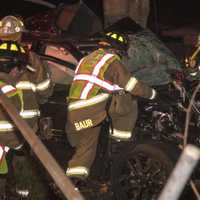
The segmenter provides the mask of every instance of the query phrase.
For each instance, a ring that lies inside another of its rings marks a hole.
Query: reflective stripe
[[[13,51],[19,51],[18,46],[17,48],[16,44],[11,44],[10,50]]]
[[[66,174],[67,176],[71,177],[72,176],[76,176],[74,177],[78,176],[82,176],[87,177],[89,174],[89,169],[83,166],[79,166],[77,167],[72,167],[67,169]]]
[[[2,160],[4,153],[7,153],[8,152],[10,148],[7,146],[0,145],[0,162]]]
[[[5,145],[4,150],[6,153],[8,152],[10,148],[7,146],[6,147]]]
[[[115,55],[113,54],[105,54],[107,55],[103,56],[101,60],[99,61],[101,62],[98,62],[93,71],[92,75],[98,76],[99,73],[102,67],[104,67],[106,61],[107,61]]]
[[[21,81],[17,83],[16,86],[17,89],[28,90],[33,90],[35,92],[36,91],[36,87],[35,84],[32,83],[28,81]]]
[[[37,90],[42,91],[48,88],[50,84],[50,79],[47,79],[42,82],[38,84],[37,85],[28,81],[21,81],[17,83],[16,88],[24,90],[31,90],[35,92]]]
[[[190,72],[191,77],[192,76],[196,76],[198,72]]]
[[[111,129],[109,130],[110,134],[111,137],[120,141],[121,140],[129,140],[131,138],[132,134],[132,132],[130,131],[123,131],[115,129]]]
[[[92,88],[93,88],[94,84],[95,83],[87,83],[83,90],[81,94],[80,99],[87,99],[87,97]]]
[[[0,49],[6,50],[7,48],[7,43],[4,43],[0,45]]]
[[[115,85],[113,90],[113,85],[108,83],[109,82],[104,81],[100,78],[98,78],[98,76],[101,70],[101,68],[106,67],[105,65],[107,61],[111,58],[115,56],[114,54],[107,54],[102,57],[101,58],[99,62],[93,66],[91,67],[93,68],[91,74],[85,74],[79,73],[79,68],[80,68],[82,63],[84,62],[84,58],[81,60],[76,68],[75,72],[74,81],[76,80],[80,80],[87,81],[85,88],[84,86],[80,95],[80,99],[87,99],[88,96],[92,89],[93,89],[94,85],[95,84],[99,86],[99,87],[103,87],[105,89],[109,91],[112,91],[118,89]],[[118,85],[117,87],[119,87]]]
[[[17,150],[20,150],[24,145],[25,144],[21,144],[19,145],[13,149]]]
[[[20,112],[20,115],[21,117],[26,119],[35,117],[36,116],[40,116],[40,111],[36,109],[34,110],[25,110]]]
[[[134,88],[136,85],[138,81],[135,77],[131,77],[127,83],[125,87],[125,90],[131,92]]]
[[[50,84],[50,79],[46,79],[46,80],[38,84],[36,87],[37,90],[42,91],[48,88]]]
[[[0,145],[0,162],[2,160],[4,153],[4,147]]]
[[[30,66],[31,65],[26,65],[26,68],[32,72],[36,72],[36,69]]]
[[[93,83],[109,91],[114,91],[124,89],[120,87],[117,85],[113,85],[96,77],[94,76],[82,74],[80,75],[76,75],[74,78],[74,80],[81,80],[90,81],[90,83]],[[83,95],[84,97],[87,95]]]
[[[2,89],[3,93],[7,94],[6,93],[13,91],[16,91],[16,88],[11,85],[3,85],[5,86],[1,87],[1,91]]]
[[[27,198],[29,194],[29,190],[18,190],[17,188],[16,192],[18,195],[25,198],[26,196]]]
[[[70,103],[68,106],[68,110],[70,111],[82,108],[89,106],[91,106],[99,103],[104,101],[109,98],[110,95],[105,93],[104,93],[102,94],[101,94],[87,100],[81,100],[74,102]]]
[[[7,132],[12,131],[14,130],[14,126],[10,123],[7,121],[0,121],[0,132],[2,132],[9,131]]]
[[[81,64],[83,60],[83,57],[79,62],[75,70],[75,75],[77,73]]]
[[[21,46],[19,46],[20,49],[22,53],[26,53],[24,48]],[[19,29],[17,30],[20,31],[20,28],[19,27],[15,27]]]
[[[156,92],[153,88],[152,91],[152,96],[148,99],[153,100],[156,96]]]
[[[40,111],[38,110],[24,110],[26,111],[21,111],[20,114],[21,117],[25,119],[32,118],[36,116],[39,116],[40,115]],[[14,128],[13,124],[7,121],[0,121],[0,132],[9,132],[14,130]]]

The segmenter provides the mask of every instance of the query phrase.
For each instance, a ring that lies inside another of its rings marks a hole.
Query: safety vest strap
[[[0,163],[1,163],[4,153],[4,146],[0,145]]]
[[[124,88],[122,88],[115,84],[112,84],[107,81],[102,80],[95,76],[91,75],[83,74],[79,74],[74,77],[74,81],[79,80],[89,81],[88,82],[88,84],[87,84],[82,92],[81,99],[85,99],[85,98],[90,90],[94,85],[94,84],[97,85],[102,88],[108,91],[115,91],[123,89]]]
[[[5,153],[7,153],[9,151],[9,147],[5,146],[4,146],[0,144],[0,164],[2,160]]]
[[[75,72],[74,80],[71,87],[69,96],[70,98],[79,99],[88,99],[93,97],[98,94],[99,90],[102,89],[110,92],[121,89],[119,86],[115,85],[112,84],[107,81],[104,80],[104,74],[108,67],[110,63],[119,58],[115,55],[110,53],[108,53],[100,49],[96,51],[81,60],[78,65]]]

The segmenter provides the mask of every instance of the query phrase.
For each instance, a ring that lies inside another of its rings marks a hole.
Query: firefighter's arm
[[[8,84],[4,82],[0,82],[0,88],[2,93],[8,97],[11,104],[13,104],[19,113],[19,114],[29,125],[34,131],[37,131],[38,127],[38,118],[40,114],[40,112],[38,108],[38,105],[36,103],[35,105],[31,103],[31,98],[25,100],[24,95],[25,97],[23,90],[18,89],[12,85]],[[0,133],[4,133],[4,134],[0,134],[0,138],[1,144],[8,146],[12,148],[16,148],[17,147],[23,143],[23,140],[19,139],[17,135],[15,138],[14,133],[18,134],[18,130],[14,122],[12,121],[7,112],[1,105],[0,107]],[[10,135],[11,132],[13,135],[11,138]]]
[[[139,96],[145,98],[152,99],[155,97],[156,93],[156,91],[155,90],[144,83],[140,81],[135,77],[128,72],[128,71],[119,60],[115,60],[110,66],[106,74],[109,80],[110,80],[114,83],[119,85],[120,87],[124,88],[124,90],[131,93],[131,94],[135,96]]]
[[[39,98],[37,99],[46,99],[50,96],[51,96],[53,89],[53,84],[51,78],[50,71],[48,68],[47,64],[40,59],[34,52],[30,52],[29,60],[30,64],[29,74],[31,75],[29,77],[32,83],[33,82],[35,84],[36,88],[36,93]],[[32,69],[32,73],[31,71]]]

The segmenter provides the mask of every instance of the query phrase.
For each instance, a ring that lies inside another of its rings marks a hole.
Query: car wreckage
[[[48,15],[45,14],[45,17],[35,16],[26,19],[27,34],[25,33],[23,42],[40,56],[48,64],[55,85],[53,95],[41,107],[41,112],[40,129],[38,134],[42,141],[61,166],[65,169],[69,158],[72,154],[74,149],[68,144],[65,133],[65,120],[67,109],[66,98],[69,86],[73,78],[74,70],[79,60],[93,50],[98,47],[98,43],[102,38],[101,31],[117,31],[126,35],[129,39],[129,48],[122,59],[122,61],[129,71],[137,77],[155,88],[167,98],[162,102],[150,102],[143,99],[139,99],[139,114],[136,127],[134,133],[134,137],[131,141],[118,143],[109,139],[108,132],[109,120],[105,120],[101,135],[96,159],[92,169],[91,177],[85,182],[81,182],[79,186],[80,191],[86,199],[147,200],[156,200],[166,182],[168,177],[181,153],[184,139],[184,135],[186,116],[186,109],[190,103],[193,92],[195,88],[199,83],[198,61],[195,68],[195,73],[185,69],[166,46],[149,30],[142,28],[132,20],[128,18],[122,19],[109,27],[96,33],[87,34],[83,37],[74,33],[70,35],[66,30],[64,34],[54,32],[53,24],[48,24],[46,31],[40,29],[43,24],[47,22]],[[15,175],[16,179],[16,187],[28,191],[27,196],[22,193],[18,193],[18,198],[39,199],[63,199],[62,194],[48,175],[32,151],[27,147],[29,150],[26,154],[33,170],[30,174],[30,164],[27,169],[19,168]],[[197,94],[192,106],[192,117],[189,125],[190,129],[190,133],[187,139],[190,143],[200,146],[200,141],[198,133],[200,122],[200,102]],[[199,179],[199,172],[197,168],[192,176],[193,181]],[[20,174],[21,169],[27,172],[27,177],[22,180]],[[187,185],[183,197],[184,199],[190,189]],[[38,196],[41,190],[43,197]],[[21,161],[27,163],[27,159]]]

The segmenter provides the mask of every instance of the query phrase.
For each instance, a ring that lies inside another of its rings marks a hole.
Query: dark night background
[[[164,28],[168,27],[172,27],[188,26],[200,28],[200,11],[199,13],[200,5],[200,0],[189,0],[191,1],[185,0],[151,0],[151,10],[149,19],[150,23],[157,23]],[[40,11],[37,6],[27,7],[23,0],[1,0],[2,5],[1,8],[0,15],[2,16],[20,11],[19,12],[23,13],[26,17],[32,13],[36,13]],[[98,16],[103,17],[103,13],[102,9],[103,5],[102,0],[83,0]],[[48,0],[48,2],[58,5],[61,2],[69,3],[74,0]]]
[[[155,20],[156,19],[161,26],[168,27],[176,27],[176,28],[180,26],[193,26],[199,28],[200,26],[200,0],[189,0],[191,1],[185,0],[151,0],[151,10],[149,18],[149,23],[153,23],[152,22],[151,20]],[[85,0],[84,2],[91,8],[94,10],[97,15],[102,16],[102,0]]]

